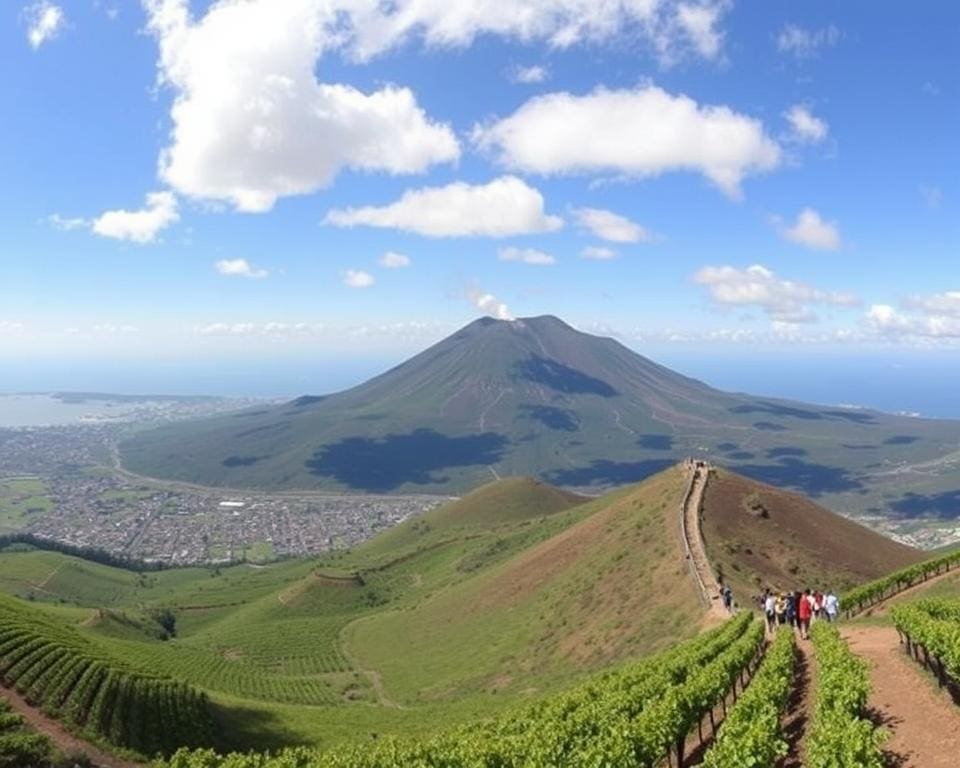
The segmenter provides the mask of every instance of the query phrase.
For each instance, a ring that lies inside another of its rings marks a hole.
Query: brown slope
[[[842,590],[924,559],[925,553],[889,539],[821,507],[803,496],[754,481],[725,470],[719,470],[711,474],[704,497],[703,532],[711,562],[739,591],[742,600],[766,585],[781,589],[826,588]]]

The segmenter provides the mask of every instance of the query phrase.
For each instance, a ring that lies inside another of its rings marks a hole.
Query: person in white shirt
[[[828,590],[828,591],[824,598],[824,612],[825,616],[829,622],[834,622],[837,620],[839,612],[839,598],[834,594],[832,590]]]

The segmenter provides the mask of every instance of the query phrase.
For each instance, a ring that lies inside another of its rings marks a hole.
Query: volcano
[[[502,476],[531,475],[564,487],[599,490],[638,481],[688,455],[706,456],[752,477],[814,496],[861,493],[871,469],[888,462],[932,461],[958,449],[958,423],[896,416],[868,410],[814,405],[723,392],[650,361],[613,339],[580,332],[552,315],[510,321],[481,318],[396,367],[352,389],[326,396],[304,396],[287,403],[142,432],[121,446],[123,465],[132,471],[157,477],[238,488],[458,493]]]

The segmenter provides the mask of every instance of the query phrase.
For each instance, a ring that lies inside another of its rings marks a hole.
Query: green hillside
[[[138,574],[44,551],[0,552],[0,590],[30,600],[31,610],[136,675],[159,675],[194,686],[208,697],[214,744],[221,749],[328,743],[369,738],[369,733],[424,733],[471,719],[570,685],[589,673],[661,648],[698,630],[702,611],[681,558],[676,508],[684,482],[680,470],[671,468],[642,484],[590,501],[534,480],[514,479],[489,484],[464,498],[391,530],[357,548],[317,560],[215,569],[180,569]],[[163,616],[175,617],[171,638],[163,639]]]
[[[168,426],[136,434],[121,446],[123,465],[132,472],[208,485],[270,489],[321,489],[375,492],[462,492],[497,477],[529,475],[563,487],[606,489],[642,480],[688,455],[704,456],[755,479],[817,497],[836,511],[896,517],[948,514],[953,493],[960,485],[960,429],[956,422],[905,417],[858,409],[796,403],[717,390],[649,361],[614,340],[579,332],[552,316],[511,321],[480,319],[397,367],[353,389],[323,397],[305,396],[285,404]]]

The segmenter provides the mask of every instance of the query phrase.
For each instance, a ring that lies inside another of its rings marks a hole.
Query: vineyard
[[[894,572],[884,577],[862,585],[844,594],[841,601],[845,615],[850,617],[875,605],[909,588],[952,570],[960,564],[960,549],[947,554],[933,558]]]
[[[48,768],[53,762],[53,750],[49,741],[45,736],[32,732],[25,727],[22,717],[12,711],[8,703],[0,698],[0,765],[4,768]]]
[[[205,696],[184,683],[134,670],[124,663],[108,655],[71,628],[39,616],[26,605],[2,596],[0,600],[0,672],[4,685],[12,686],[31,703],[95,740],[100,740],[144,754],[168,753],[185,744],[199,746],[212,743],[212,724]]]
[[[937,676],[941,684],[960,686],[960,600],[936,600],[930,599],[908,604],[895,606],[892,611],[893,622],[906,644],[907,652],[930,668]]]
[[[168,763],[169,768],[280,768],[294,765],[303,768],[367,768],[418,765],[470,766],[481,765],[511,766],[606,765],[658,766],[726,695],[755,668],[762,647],[763,626],[749,614],[742,614],[719,628],[648,659],[602,675],[563,694],[488,721],[421,740],[395,738],[378,741],[377,745],[341,748],[325,753],[303,749],[287,750],[273,757],[232,755],[223,758],[208,750],[178,752]]]

